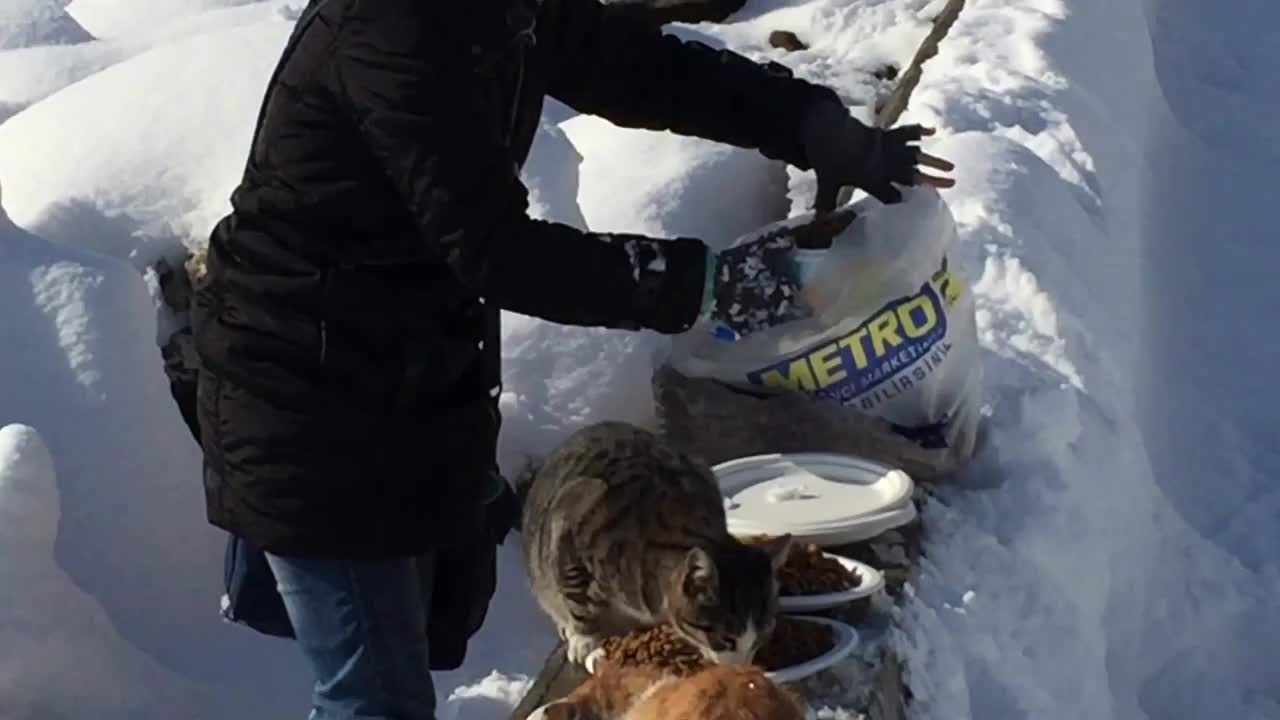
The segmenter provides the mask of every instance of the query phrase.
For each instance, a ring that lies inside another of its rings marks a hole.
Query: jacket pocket
[[[274,313],[253,310],[238,301],[227,302],[205,290],[197,295],[192,314],[195,346],[203,367],[213,374],[225,378],[257,395],[291,407],[304,407],[313,403],[315,393],[329,387],[321,361],[321,338],[318,323],[299,319],[283,320]]]

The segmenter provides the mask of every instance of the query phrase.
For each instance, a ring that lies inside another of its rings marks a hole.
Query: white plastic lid
[[[801,541],[823,545],[842,544],[866,539],[911,521],[916,516],[912,499],[913,481],[905,472],[882,464],[850,456],[826,453],[797,453],[752,456],[725,462],[713,468],[725,496],[729,531],[737,536],[760,534],[772,535],[791,534]]]

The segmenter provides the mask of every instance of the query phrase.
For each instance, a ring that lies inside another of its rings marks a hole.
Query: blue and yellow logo
[[[960,277],[948,271],[945,260],[942,268],[915,294],[889,302],[861,325],[843,336],[816,346],[747,375],[749,383],[769,388],[799,391],[851,403],[892,378],[895,394],[923,380],[941,363],[949,348],[949,343],[943,343],[947,330],[947,312],[960,297],[964,290]],[[909,374],[899,375],[922,359],[923,363]],[[884,400],[894,395],[885,393]]]

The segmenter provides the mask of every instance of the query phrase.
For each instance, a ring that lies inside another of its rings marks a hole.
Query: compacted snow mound
[[[786,215],[785,189],[787,179],[785,166],[755,152],[664,132],[621,128],[599,118],[580,114],[560,125],[583,157],[578,201],[592,230],[640,233],[660,237],[696,237],[721,248],[737,237]]]
[[[61,45],[85,42],[94,38],[63,9],[64,3],[54,0],[5,0],[0,5],[0,51],[17,48],[45,45]]]
[[[5,205],[14,220],[51,240],[88,243],[93,250],[144,264],[162,249],[147,245],[204,237],[217,219],[227,211],[229,194],[239,180],[264,87],[292,23],[277,17],[245,26],[199,34],[184,42],[159,47],[102,71],[40,102],[0,127],[0,181],[6,188]]]
[[[7,188],[6,206],[14,219],[51,240],[90,244],[90,249],[143,265],[175,243],[200,244],[218,219],[229,210],[229,196],[240,178],[263,91],[293,22],[277,12],[263,13],[264,3],[215,11],[170,25],[170,33],[189,33],[119,63],[49,97],[0,126],[0,180]],[[532,214],[586,227],[576,199],[580,157],[558,127],[544,122],[525,169]],[[123,40],[102,45],[102,63],[130,45]],[[35,71],[40,59],[33,54],[18,67],[39,86]],[[208,29],[213,15],[220,15],[225,29]],[[11,60],[0,53],[0,70]]]
[[[35,429],[18,423],[0,427],[0,545],[5,549],[0,565],[0,643],[7,651],[0,654],[0,716],[11,718],[69,718],[90,717],[149,720],[173,717],[179,707],[181,716],[201,720],[234,716],[236,712],[253,712],[229,694],[203,689],[160,665],[121,637],[100,604],[59,567],[56,548],[61,520],[58,480],[54,459]]]
[[[87,707],[94,718],[233,717],[268,717],[298,703],[272,695],[278,682],[245,664],[246,657],[277,666],[271,673],[300,681],[291,647],[229,630],[217,613],[221,576],[221,536],[205,522],[198,453],[168,392],[154,340],[155,309],[141,276],[124,263],[48,242],[13,225],[0,210],[0,335],[10,340],[0,345],[0,426],[21,424],[4,431],[0,470],[0,648],[0,717],[83,717]]]
[[[160,24],[146,23],[129,26],[117,37],[68,45],[49,45],[0,51],[0,123],[49,95],[104,69],[155,47],[183,42],[192,36],[206,32],[223,30],[263,21],[280,19],[285,6],[275,2],[217,8],[193,15],[179,15]],[[85,123],[79,131],[92,134],[93,126]],[[112,5],[121,8],[132,7],[128,5]]]
[[[944,193],[962,234],[952,259],[974,283],[990,414],[974,466],[924,509],[930,546],[895,637],[908,662],[914,716],[921,718],[1273,719],[1280,717],[1278,528],[1277,455],[1268,445],[1280,400],[1260,369],[1280,364],[1266,330],[1275,298],[1269,213],[1280,149],[1264,130],[1274,98],[1276,3],[1258,0],[1204,21],[1203,2],[1177,0],[1116,4],[1105,0],[971,0],[920,83],[908,118],[941,128],[927,148],[958,163],[958,187]],[[126,264],[48,240],[142,262],[161,241],[204,237],[238,178],[264,85],[297,2],[206,9],[235,0],[121,4],[76,0],[82,11],[129,12],[141,35],[172,41],[51,95],[0,126],[0,176],[12,216],[42,238],[0,220],[0,347],[0,648],[0,701],[0,717],[193,718],[302,717],[309,681],[295,647],[216,620],[222,536],[204,523],[197,452],[168,395],[154,343],[154,308],[141,279]],[[746,151],[609,125],[552,103],[524,174],[534,215],[584,228],[700,236],[716,245],[808,203],[813,178]],[[561,327],[509,313],[504,318],[503,469],[511,476],[585,423],[607,419],[651,422],[651,362],[665,343],[655,334]],[[904,64],[942,4],[939,0],[753,0],[726,26],[672,27],[671,32],[787,62],[800,76],[834,84],[863,117],[881,86],[869,74],[885,61]],[[463,668],[436,676],[443,720],[504,720],[555,638],[525,590],[518,537],[501,552],[498,594]],[[72,75],[67,55],[0,56],[0,102],[25,103]],[[812,49],[786,55],[765,45],[770,30],[794,30]],[[35,75],[41,56],[53,66],[44,76],[5,80],[5,63]]]
[[[259,3],[266,0],[131,0],[124,2],[117,0],[73,0],[65,10],[86,29],[98,38],[111,38],[136,32],[141,28],[165,24],[170,21],[201,14],[214,9]]]
[[[1280,718],[1280,676],[1275,675],[1280,579],[1272,550],[1280,540],[1275,454],[1264,449],[1280,402],[1249,373],[1222,371],[1220,357],[1203,349],[1230,347],[1258,321],[1257,309],[1276,306],[1274,284],[1263,280],[1272,246],[1265,241],[1267,178],[1275,174],[1276,140],[1250,134],[1251,118],[1275,115],[1275,99],[1250,83],[1221,82],[1245,61],[1229,56],[1212,67],[1182,52],[1198,44],[1235,48],[1256,67],[1270,67],[1276,58],[1243,48],[1275,48],[1252,29],[1275,26],[1277,6],[1260,3],[1207,23],[1195,2],[1149,2],[1154,11],[1097,0],[1067,3],[983,2],[968,6],[915,94],[912,116],[943,128],[937,152],[958,162],[958,187],[947,194],[962,227],[963,261],[973,265],[984,344],[989,348],[992,409],[987,445],[964,481],[987,491],[948,491],[924,513],[931,537],[927,561],[904,625],[916,714],[923,718]],[[1263,365],[1275,365],[1277,345],[1262,339],[1246,354]],[[1249,136],[1248,154],[1212,152]],[[1227,295],[1240,313],[1223,315]]]
[[[522,172],[522,179],[529,192],[529,216],[536,218],[563,223],[584,230],[588,227],[578,203],[577,199],[582,158],[562,129],[543,118]]]
[[[129,57],[132,53],[128,46],[115,43],[95,41],[72,45],[52,45],[0,51],[0,124],[40,100],[78,81]]]

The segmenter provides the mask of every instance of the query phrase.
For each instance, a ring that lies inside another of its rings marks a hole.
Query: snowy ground
[[[990,415],[979,459],[927,512],[929,561],[902,618],[901,643],[921,718],[1280,718],[1280,564],[1280,457],[1271,441],[1280,396],[1263,372],[1280,364],[1280,345],[1268,335],[1280,293],[1268,277],[1278,235],[1264,215],[1274,204],[1280,142],[1268,132],[1280,108],[1280,7],[1272,0],[1239,0],[1211,15],[1195,0],[972,0],[926,73],[906,118],[939,125],[931,150],[958,163],[958,187],[945,194],[962,229],[956,258],[978,295]],[[9,219],[0,222],[0,476],[0,718],[302,718],[307,678],[293,647],[218,622],[221,537],[204,524],[196,452],[167,393],[157,349],[155,304],[138,267],[208,231],[236,180],[263,85],[289,27],[289,3],[234,0],[5,0],[0,8],[0,185]],[[804,206],[811,182],[749,153],[659,134],[622,131],[552,106],[527,171],[537,214],[592,228],[701,235],[717,243]],[[656,336],[561,328],[511,315],[506,326],[507,384],[502,460],[509,469],[587,421],[651,418],[648,383]],[[735,23],[678,30],[791,65],[803,76],[837,85],[851,103],[865,103],[878,88],[868,74],[884,62],[904,63],[941,3],[922,0],[751,0]],[[505,719],[552,640],[526,595],[514,546],[504,549],[501,588],[464,669],[437,677],[445,720]],[[812,50],[781,56],[764,42],[772,29],[794,30]]]

